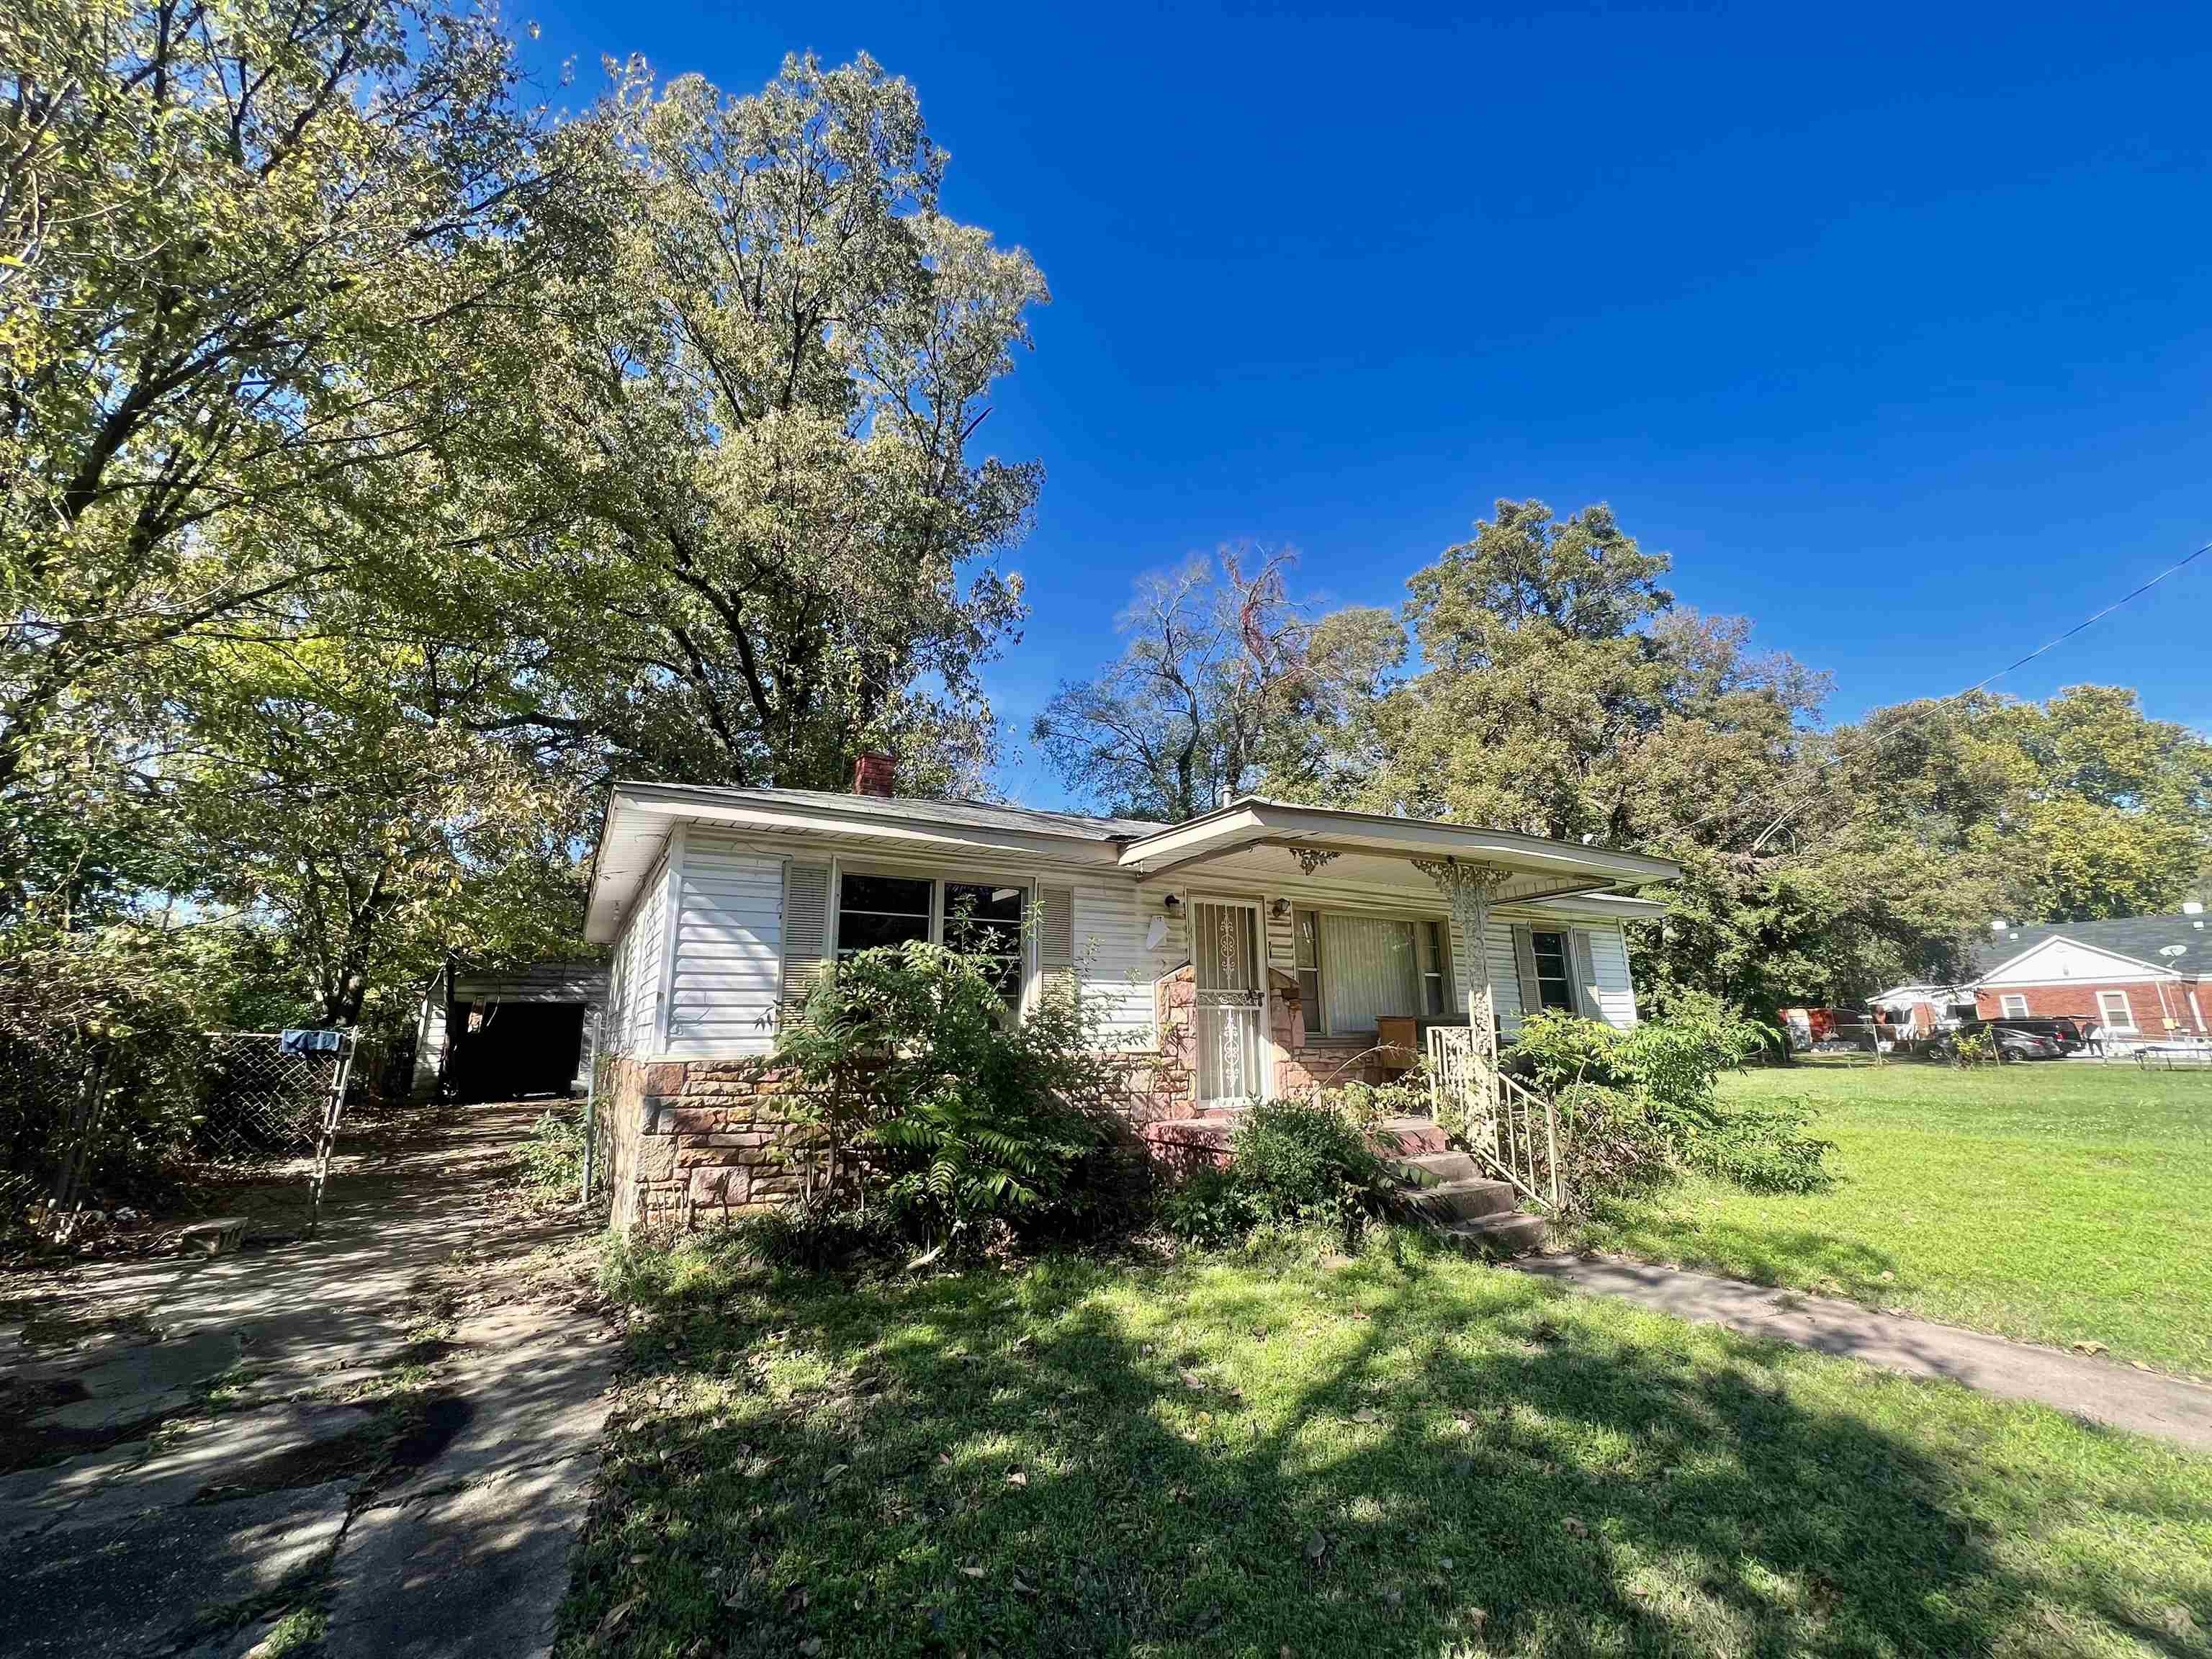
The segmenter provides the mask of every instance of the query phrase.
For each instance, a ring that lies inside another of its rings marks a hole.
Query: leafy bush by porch
[[[1717,1080],[1762,1045],[1765,1030],[1716,1004],[1689,1000],[1667,1018],[1647,1020],[1626,1033],[1604,1024],[1549,1010],[1525,1020],[1504,1062],[1557,1102],[1561,1119],[1563,1179],[1572,1206],[1581,1209],[1604,1196],[1651,1190],[1664,1183],[1676,1164],[1695,1167],[1754,1191],[1814,1192],[1832,1179],[1824,1160],[1831,1144],[1805,1133],[1814,1114],[1803,1103],[1774,1103],[1757,1110],[1728,1109],[1721,1103]]]
[[[1201,1165],[1161,1193],[1157,1218],[1168,1233],[1194,1243],[1217,1245],[1232,1243],[1263,1225],[1321,1225],[1342,1237],[1352,1237],[1382,1209],[1390,1182],[1358,1121],[1330,1101],[1272,1100],[1259,1103],[1242,1116],[1234,1130],[1227,1166]]]
[[[910,943],[864,951],[836,964],[810,997],[804,1017],[779,1036],[774,1063],[795,1075],[792,1118],[813,1127],[828,1154],[832,1192],[881,1204],[910,1235],[936,1245],[969,1240],[988,1223],[1066,1227],[1096,1222],[1125,1200],[1128,1180],[1119,1150],[1127,1135],[1117,1111],[1121,1077],[1091,1039],[1092,1019],[1070,999],[1051,996],[1016,1018],[985,962],[939,945]]]

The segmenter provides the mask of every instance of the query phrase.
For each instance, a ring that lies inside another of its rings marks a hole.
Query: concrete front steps
[[[1510,1258],[1542,1248],[1548,1227],[1543,1217],[1520,1210],[1516,1189],[1506,1182],[1482,1177],[1470,1153],[1451,1151],[1443,1130],[1430,1118],[1400,1117],[1383,1120],[1370,1127],[1367,1138],[1385,1166],[1403,1184],[1402,1210],[1468,1251],[1493,1258]],[[1163,1121],[1146,1127],[1142,1134],[1156,1158],[1173,1167],[1187,1168],[1195,1161],[1226,1165],[1239,1110],[1215,1108],[1191,1117]]]
[[[1463,1152],[1438,1151],[1385,1162],[1407,1188],[1404,1208],[1464,1249],[1493,1258],[1509,1258],[1541,1249],[1547,1241],[1549,1225],[1544,1218],[1519,1209],[1517,1191],[1507,1182],[1483,1177],[1471,1155]]]

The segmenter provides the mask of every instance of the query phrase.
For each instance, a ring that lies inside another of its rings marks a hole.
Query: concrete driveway
[[[583,1504],[617,1346],[591,1289],[575,1213],[532,1218],[509,1203],[516,1156],[541,1105],[467,1108],[373,1167],[334,1178],[318,1236],[218,1258],[88,1266],[11,1289],[0,1310],[0,1652],[13,1654],[245,1654],[292,1613],[289,1632],[321,1628],[325,1653],[523,1655],[546,1650]]]

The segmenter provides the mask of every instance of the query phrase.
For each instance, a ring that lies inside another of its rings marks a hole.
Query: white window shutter
[[[1038,957],[1042,994],[1073,1000],[1075,994],[1073,902],[1073,887],[1046,884],[1040,889],[1041,915],[1038,936]]]
[[[1601,1022],[1605,1018],[1595,976],[1594,951],[1590,935],[1587,929],[1575,928],[1569,932],[1574,976],[1574,988],[1579,1012],[1586,1018]]]
[[[779,1000],[785,1025],[800,1019],[808,999],[826,967],[830,868],[827,864],[792,861],[786,864],[781,930],[783,948]]]
[[[1529,924],[1516,923],[1510,927],[1520,999],[1520,1018],[1524,1020],[1541,1010],[1541,999],[1533,946],[1532,931]]]

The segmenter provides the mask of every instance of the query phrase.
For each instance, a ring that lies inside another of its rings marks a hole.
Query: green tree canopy
[[[994,562],[1027,532],[1042,468],[975,453],[991,388],[1030,340],[1025,313],[1048,296],[1030,258],[938,211],[945,158],[929,138],[913,88],[864,56],[840,69],[795,56],[762,93],[729,100],[694,76],[656,93],[635,76],[622,88],[615,136],[627,180],[606,285],[579,307],[546,378],[545,398],[571,429],[587,513],[532,580],[587,602],[557,640],[562,695],[544,704],[550,728],[580,727],[658,777],[838,787],[858,747],[894,750],[912,786],[975,786],[995,737],[977,674],[1024,615],[1019,580]]]

